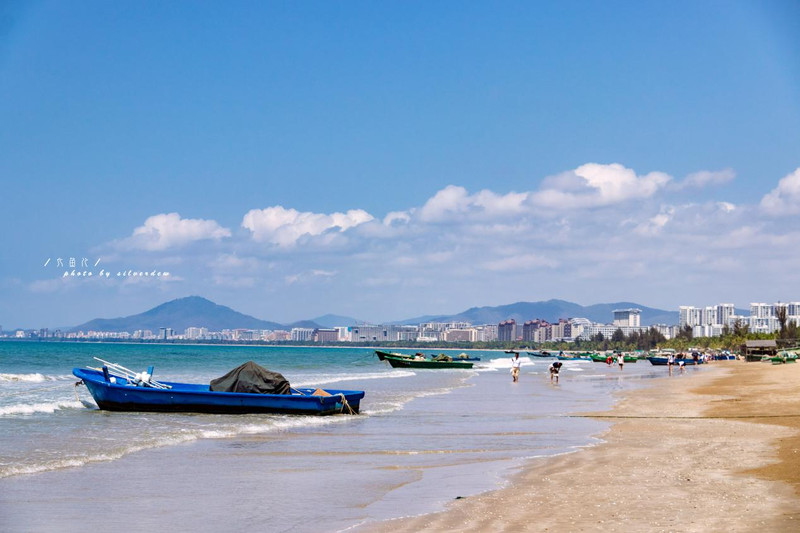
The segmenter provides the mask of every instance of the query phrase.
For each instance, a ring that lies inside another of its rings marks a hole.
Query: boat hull
[[[384,351],[380,350],[375,350],[376,355],[378,356],[379,360],[384,361],[386,357],[408,358],[412,358],[415,356],[410,355]]]
[[[608,356],[598,355],[589,356],[593,362],[603,363],[607,363]],[[636,363],[638,359],[636,357],[628,356],[623,356],[623,363]],[[615,355],[613,358],[612,364],[617,364],[617,358]]]
[[[652,357],[647,357],[651,364],[655,366],[668,366],[668,358],[666,357],[650,356]],[[673,361],[673,366],[679,366],[680,361],[684,362],[685,366],[692,366],[696,364],[703,364],[703,359],[699,360],[696,362],[692,359],[677,359]]]
[[[100,409],[114,411],[187,412],[227,414],[263,413],[276,414],[328,415],[341,413],[358,412],[365,391],[325,390],[331,396],[314,396],[315,389],[296,389],[298,393],[282,395],[278,394],[235,393],[210,391],[208,385],[160,382],[172,388],[164,389],[136,386],[127,382],[125,378],[114,376],[118,383],[107,382],[103,373],[96,370],[75,368],[72,373],[84,383]]]
[[[473,365],[473,362],[451,361],[452,362],[444,361],[418,360],[388,356],[385,356],[385,360],[394,368],[406,368],[429,369],[442,369],[446,368],[455,369],[471,369]]]

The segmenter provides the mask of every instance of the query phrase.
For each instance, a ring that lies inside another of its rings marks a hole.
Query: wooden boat
[[[546,351],[538,351],[530,352],[530,351],[526,353],[532,357],[549,358],[553,358],[556,356]]]
[[[380,350],[375,350],[376,354],[381,361],[385,360],[385,357],[388,356],[403,358],[414,358],[414,355],[404,354],[392,352],[388,352]]]
[[[652,365],[657,366],[668,366],[668,356],[651,356],[646,358]],[[693,359],[689,358],[674,358],[674,366],[678,366],[681,360],[683,361],[685,366],[692,366],[698,364],[703,364],[703,360],[699,358],[696,363]]]
[[[466,353],[462,353],[455,356],[453,356],[453,359],[457,361],[479,361],[482,359],[479,357],[471,357],[467,354]]]
[[[593,362],[606,363],[609,355],[592,354],[590,357]],[[628,355],[623,355],[623,363],[633,363],[637,362],[638,358]],[[615,354],[611,356],[615,365],[617,362],[617,355]]]
[[[384,358],[393,368],[406,368],[429,369],[441,369],[445,368],[456,369],[471,369],[474,362],[462,361],[439,361],[428,359],[421,359],[402,357],[396,357],[389,355],[385,355]]]
[[[778,355],[770,357],[764,357],[761,361],[769,361],[773,364],[797,363],[798,354],[792,352],[782,351]]]
[[[193,384],[169,382],[156,382],[149,379],[140,379],[141,374],[130,374],[104,365],[102,369],[74,368],[72,373],[86,386],[100,409],[114,411],[194,412],[230,414],[257,413],[327,415],[342,413],[355,414],[359,411],[360,401],[365,395],[364,391],[329,389],[325,390],[308,388],[292,389],[290,394],[269,394],[211,391],[209,384]],[[147,374],[153,374],[151,366]]]

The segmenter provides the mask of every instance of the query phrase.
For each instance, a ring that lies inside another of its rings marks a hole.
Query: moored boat
[[[412,355],[379,350],[375,350],[376,354],[381,361],[385,360],[385,357],[388,356],[404,358],[413,358],[416,356]]]
[[[389,355],[385,355],[384,360],[388,362],[394,368],[440,369],[446,368],[455,369],[471,369],[474,362],[464,361],[456,361],[436,360],[420,358],[415,358],[397,357]]]
[[[365,395],[364,391],[304,388],[292,388],[284,381],[287,393],[228,392],[211,389],[213,385],[170,382],[158,382],[151,379],[152,367],[145,373],[138,374],[112,363],[104,362],[102,369],[86,368],[74,368],[72,374],[81,380],[77,384],[85,385],[100,409],[114,411],[193,412],[229,414],[260,413],[283,414],[327,415],[342,413],[354,414],[359,412],[360,401]]]
[[[668,356],[650,356],[646,358],[652,365],[657,366],[667,366],[669,362]],[[678,366],[681,361],[683,361],[685,366],[689,366],[698,364],[703,364],[703,359],[701,358],[696,361],[690,358],[675,358],[673,362],[673,366]]]
[[[593,362],[608,363],[609,356],[612,360],[612,364],[617,362],[617,354],[609,354],[605,355],[599,354],[593,354],[589,356]],[[633,363],[637,362],[638,358],[633,356],[627,355],[623,355],[623,363]]]

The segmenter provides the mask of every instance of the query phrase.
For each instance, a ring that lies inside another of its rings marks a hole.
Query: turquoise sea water
[[[0,530],[77,531],[85,528],[85,513],[112,508],[117,520],[131,520],[137,530],[164,528],[201,530],[258,526],[267,514],[271,523],[265,531],[345,530],[368,522],[435,511],[453,499],[497,488],[527,458],[565,453],[593,443],[605,425],[595,420],[563,416],[569,413],[609,408],[615,393],[667,372],[644,361],[619,367],[589,362],[566,362],[559,385],[550,384],[547,360],[524,357],[519,384],[510,382],[510,356],[498,351],[468,351],[482,359],[473,370],[400,370],[379,361],[370,348],[337,348],[0,342]],[[366,390],[359,416],[218,415],[159,413],[111,413],[98,410],[84,387],[75,388],[72,367],[97,366],[94,356],[140,371],[155,364],[154,380],[206,383],[249,359],[282,374],[294,385]]]

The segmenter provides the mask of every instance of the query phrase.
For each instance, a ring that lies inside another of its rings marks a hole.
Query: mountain
[[[340,326],[350,326],[359,324],[365,322],[351,317],[332,314],[327,314],[311,320],[313,322],[320,325],[321,327],[328,328]]]
[[[513,318],[518,324],[533,319],[544,319],[550,322],[557,322],[559,318],[586,318],[594,322],[605,323],[613,323],[613,310],[618,309],[637,308],[641,310],[641,325],[665,324],[672,325],[678,323],[679,315],[677,311],[670,311],[653,308],[630,302],[607,303],[584,306],[571,302],[560,300],[552,299],[547,301],[531,302],[522,302],[492,307],[474,307],[454,315],[428,315],[396,322],[400,324],[417,324],[423,322],[440,322],[463,321],[475,324],[496,324],[504,320]]]
[[[220,305],[198,296],[190,296],[169,301],[145,312],[132,316],[109,319],[96,319],[72,328],[72,331],[86,331],[90,330],[114,332],[144,330],[150,330],[156,333],[163,327],[171,328],[181,334],[187,327],[205,327],[212,331],[220,331],[224,329],[284,329],[283,325],[273,322],[261,320],[235,311],[228,307]]]

